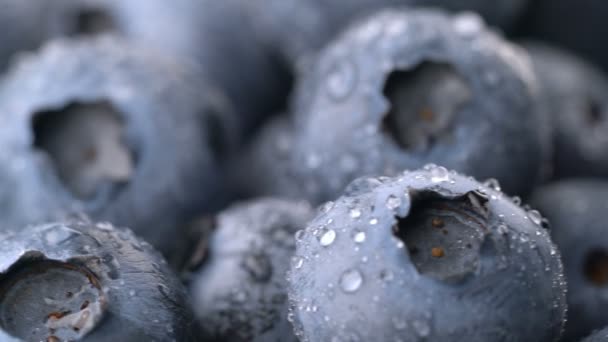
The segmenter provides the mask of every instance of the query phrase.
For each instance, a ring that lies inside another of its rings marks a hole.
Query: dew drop
[[[352,293],[357,291],[361,286],[363,282],[363,277],[360,271],[356,269],[347,269],[342,275],[339,281],[340,286],[343,291],[347,293]]]
[[[354,242],[359,244],[364,242],[366,239],[366,233],[357,229],[353,231],[352,238]]]
[[[401,199],[396,196],[392,195],[391,195],[387,198],[386,202],[386,206],[389,210],[393,210],[401,206],[401,202],[402,203]]]
[[[483,27],[483,22],[481,18],[477,14],[470,12],[466,12],[455,16],[452,23],[455,32],[466,38],[467,37],[471,37],[480,31]]]
[[[489,178],[491,179],[487,179],[483,184],[486,187],[498,192],[502,190],[498,180],[497,180],[493,178]]]
[[[293,256],[291,260],[292,267],[296,269],[300,269],[303,266],[304,260],[302,257],[298,256]]]
[[[449,181],[449,171],[444,167],[440,166],[436,166],[436,167],[431,169],[430,172],[431,178],[431,182],[436,183],[447,181]]]
[[[528,218],[535,224],[540,226],[542,222],[542,217],[539,211],[535,210],[531,210],[527,212],[527,214]]]
[[[326,84],[328,93],[334,100],[341,100],[349,95],[355,87],[356,81],[356,74],[355,67],[350,60],[338,61],[332,68],[327,77],[327,82]]]
[[[378,224],[378,219],[376,218],[371,218],[369,222],[370,225],[374,225]]]
[[[334,242],[337,235],[335,231],[332,229],[322,228],[321,232],[318,239],[321,246],[325,247],[329,246]]]
[[[360,209],[354,208],[352,209],[350,209],[349,214],[351,218],[355,219],[360,217],[361,215],[362,214]]]

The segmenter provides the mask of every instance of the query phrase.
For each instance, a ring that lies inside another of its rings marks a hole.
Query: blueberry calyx
[[[421,150],[427,150],[439,139],[448,139],[454,117],[458,114],[459,109],[471,99],[471,91],[461,76],[450,66],[446,64],[423,62],[412,70],[404,71],[396,70],[391,73],[386,80],[383,93],[390,102],[392,106],[383,119],[383,129],[402,149]]]
[[[410,193],[411,203],[409,215],[404,217],[396,217],[397,222],[393,228],[394,234],[404,242],[414,265],[420,274],[442,281],[451,283],[461,281],[478,269],[480,252],[488,231],[488,210],[486,206],[487,199],[476,192],[469,192],[460,197],[447,199],[436,193],[429,191]]]
[[[71,261],[66,262],[44,259],[38,255],[26,254],[9,269],[7,273],[0,278],[0,328],[17,337],[27,340],[31,339],[49,341],[78,340],[84,337],[97,326],[104,316],[107,305],[107,298],[102,289],[100,281],[96,275],[87,268]]]
[[[46,152],[54,164],[58,176],[74,196],[83,199],[89,199],[100,193],[106,185],[117,183],[122,184],[128,182],[135,168],[133,152],[123,143],[124,127],[122,115],[107,102],[97,103],[72,103],[58,110],[39,111],[35,116],[32,123],[34,135],[34,145],[40,150]]]

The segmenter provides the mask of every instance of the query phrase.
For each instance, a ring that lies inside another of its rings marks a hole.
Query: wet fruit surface
[[[608,233],[605,215],[608,204],[608,83],[604,21],[608,6],[601,0],[0,0],[0,342],[216,342],[422,342],[426,341],[509,342],[608,342]]]
[[[26,265],[18,265],[2,278],[1,301],[2,314],[0,318],[1,326],[8,332],[21,338],[41,340],[76,340],[88,334],[102,319],[106,304],[106,300],[99,281],[94,275],[85,269],[73,265],[46,261],[34,261]]]
[[[499,190],[500,186],[494,179],[482,184],[440,166],[428,165],[422,170],[407,172],[393,178],[363,178],[352,183],[341,198],[323,205],[323,209],[297,238],[296,258],[290,269],[290,314],[293,318],[296,332],[302,341],[355,339],[453,340],[465,339],[473,341],[504,340],[508,339],[551,341],[560,335],[566,308],[565,286],[559,254],[542,225],[543,219],[537,211],[520,207]],[[521,316],[505,319],[505,313],[520,310]],[[540,332],[536,326],[552,327]],[[463,307],[468,314],[462,319]]]

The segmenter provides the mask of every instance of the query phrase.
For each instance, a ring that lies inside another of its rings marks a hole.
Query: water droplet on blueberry
[[[358,291],[361,286],[363,282],[363,276],[359,270],[355,269],[349,269],[344,272],[341,277],[339,281],[340,286],[343,291],[347,293],[352,293]]]
[[[337,234],[333,229],[322,228],[322,229],[318,238],[320,244],[325,247],[329,246],[335,241]]]

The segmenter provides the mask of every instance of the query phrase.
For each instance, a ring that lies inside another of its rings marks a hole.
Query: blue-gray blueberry
[[[554,149],[552,174],[555,178],[574,177],[601,177],[608,176],[608,107],[608,80],[602,70],[570,53],[542,43],[535,42],[524,44],[532,59],[534,69],[540,84],[539,99],[546,115],[546,124],[551,125]]]
[[[286,274],[295,249],[294,233],[304,227],[313,214],[309,204],[275,199],[260,199],[235,205],[219,214],[215,220],[208,243],[203,242],[193,253],[189,266],[192,270],[190,289],[193,300],[193,306],[207,341],[297,341],[290,323],[287,319],[287,287]]]
[[[24,227],[20,230],[7,234],[0,243],[0,336],[9,335],[24,341],[45,341],[50,342],[84,340],[89,341],[197,341],[196,321],[188,306],[189,300],[185,289],[176,276],[172,274],[165,260],[150,245],[136,237],[130,230],[115,227],[108,223],[93,223],[85,219],[73,219],[66,222],[49,223]]]
[[[568,319],[566,324],[565,337],[566,341],[575,341],[590,333],[593,329],[600,329],[608,324],[606,309],[608,305],[608,238],[605,215],[608,208],[608,183],[602,180],[582,179],[574,179],[554,183],[538,189],[531,198],[531,203],[545,215],[551,224],[550,234],[561,251],[568,287]]]
[[[0,88],[0,106],[4,122],[0,136],[0,201],[3,220],[1,228],[18,228],[22,225],[64,217],[66,213],[83,211],[97,219],[128,226],[163,252],[167,252],[176,247],[174,232],[177,225],[222,203],[225,193],[222,188],[222,161],[231,145],[231,107],[221,92],[201,81],[195,65],[132,46],[118,38],[103,36],[95,39],[59,40],[48,44],[37,54],[29,55],[12,69]]]
[[[566,286],[559,252],[551,240],[538,211],[524,209],[514,200],[497,190],[499,184],[493,179],[483,183],[436,165],[427,165],[424,169],[403,173],[395,177],[361,178],[351,183],[343,196],[322,206],[321,212],[296,237],[296,253],[292,260],[289,276],[290,318],[301,341],[530,341],[557,341],[562,333],[566,310]]]
[[[437,163],[480,178],[498,178],[507,193],[524,195],[541,177],[550,152],[550,130],[543,122],[537,97],[537,86],[528,56],[524,52],[487,29],[479,17],[470,13],[453,16],[434,10],[387,10],[361,21],[328,46],[319,56],[313,68],[302,73],[293,101],[294,116],[292,141],[286,152],[274,159],[253,157],[255,165],[250,169],[263,171],[256,174],[247,171],[242,177],[255,180],[258,193],[310,199],[313,203],[335,198],[353,178],[366,175],[393,175],[404,169],[420,168],[427,163]],[[277,150],[274,139],[264,137],[262,132],[261,145],[255,152]]]

